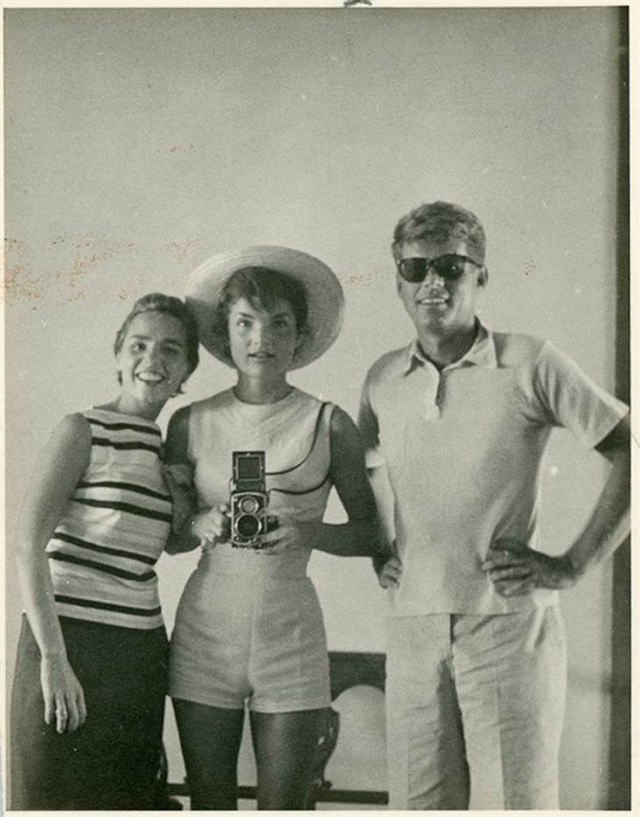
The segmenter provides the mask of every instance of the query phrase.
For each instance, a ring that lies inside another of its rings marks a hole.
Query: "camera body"
[[[230,485],[230,509],[231,541],[232,547],[258,549],[265,547],[261,541],[261,535],[277,527],[277,520],[268,515],[269,496],[266,488],[265,465],[265,451],[233,451],[233,475]]]

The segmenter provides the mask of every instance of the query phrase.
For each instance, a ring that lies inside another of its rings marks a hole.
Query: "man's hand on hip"
[[[378,578],[379,585],[384,589],[398,588],[400,584],[403,567],[402,562],[398,554],[396,543],[394,541],[385,553],[373,559],[374,568]]]
[[[573,586],[578,578],[577,573],[570,558],[566,555],[554,557],[519,545],[515,549],[513,540],[497,540],[491,544],[482,568],[493,583],[497,592],[504,596],[520,595],[529,593],[538,588],[561,589]]]

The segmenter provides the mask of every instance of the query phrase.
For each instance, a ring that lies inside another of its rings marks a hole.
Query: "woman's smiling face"
[[[278,298],[267,308],[254,307],[249,300],[243,297],[234,302],[229,311],[228,330],[230,349],[233,362],[239,372],[250,377],[265,377],[284,376],[289,369],[300,340],[295,317],[291,304],[286,299]]]
[[[136,315],[130,323],[120,351],[116,359],[122,390],[121,406],[130,412],[151,415],[153,411],[157,414],[167,400],[176,393],[189,374],[185,328],[179,319],[165,312],[151,310]]]

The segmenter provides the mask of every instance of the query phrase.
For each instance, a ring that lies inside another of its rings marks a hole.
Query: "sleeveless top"
[[[191,405],[189,425],[189,457],[195,467],[195,480],[200,506],[206,508],[229,502],[233,451],[265,451],[266,488],[269,493],[269,515],[281,514],[300,521],[320,521],[323,517],[331,487],[330,472],[330,425],[333,406],[295,388],[286,397],[276,403],[257,405],[245,403],[237,399],[232,388]],[[262,574],[293,577],[305,575],[310,553],[310,547],[291,547],[278,554],[267,555],[247,548],[235,548],[225,544],[216,546],[200,563],[199,568],[234,572],[248,567]]]
[[[163,625],[156,574],[153,568],[164,549],[170,530],[172,515],[172,501],[162,472],[160,428],[152,421],[101,409],[91,409],[81,413],[92,427],[90,462],[75,490],[46,548],[54,587],[57,613],[62,616],[136,629],[152,629]]]

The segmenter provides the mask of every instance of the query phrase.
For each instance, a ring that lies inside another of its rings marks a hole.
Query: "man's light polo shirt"
[[[573,361],[548,342],[526,335],[493,333],[481,326],[469,353],[440,372],[422,353],[416,340],[407,348],[387,353],[370,368],[363,390],[359,424],[367,450],[367,461],[370,468],[385,463],[395,500],[394,518],[397,544],[404,569],[400,588],[391,592],[391,615],[403,616],[430,613],[502,613],[554,602],[557,594],[548,590],[506,599],[498,594],[481,567],[491,541],[501,538],[515,539],[524,546],[539,549],[537,524],[541,461],[552,427],[568,427],[587,447],[597,446],[627,412],[627,407],[594,384]]]

